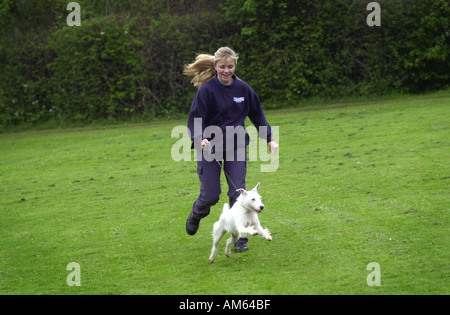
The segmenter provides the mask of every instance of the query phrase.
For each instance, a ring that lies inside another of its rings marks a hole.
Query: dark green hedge
[[[267,106],[286,103],[293,104],[302,98],[314,96],[379,95],[392,92],[415,93],[448,87],[450,69],[449,26],[449,5],[445,0],[381,0],[381,27],[369,27],[366,22],[368,1],[335,0],[317,1],[258,1],[254,0],[200,1],[165,0],[137,1],[116,0],[78,1],[82,9],[82,26],[69,27],[66,23],[68,1],[62,0],[21,1],[5,0],[0,4],[0,125],[4,127],[30,122],[42,122],[52,120],[89,122],[102,119],[121,119],[136,116],[164,116],[173,113],[187,113],[196,90],[182,73],[183,65],[192,62],[197,53],[213,53],[219,46],[232,46],[240,55],[237,74],[252,85]]]
[[[355,94],[383,94],[395,91],[413,93],[442,88],[449,82],[450,49],[448,44],[450,39],[449,8],[448,2],[443,0],[430,0],[412,1],[400,0],[378,1],[381,7],[381,27],[369,27],[366,22],[368,1],[335,0],[331,1],[275,1],[235,0],[229,9],[237,13],[243,35],[246,78],[251,78],[265,99],[287,99],[293,102],[300,97],[322,95],[333,96]]]

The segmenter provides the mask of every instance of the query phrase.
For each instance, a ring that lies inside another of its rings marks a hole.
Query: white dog
[[[258,194],[257,189],[261,183],[258,183],[250,192],[243,189],[238,189],[240,195],[231,209],[230,209],[228,204],[225,204],[221,215],[219,221],[215,222],[213,228],[213,245],[209,261],[213,264],[217,251],[217,246],[220,240],[227,231],[232,236],[227,240],[225,252],[226,257],[230,257],[231,251],[231,245],[237,241],[240,237],[247,237],[248,234],[253,235],[259,234],[267,240],[271,242],[272,238],[268,229],[263,229],[258,218],[257,213],[261,213],[264,208],[261,196]]]

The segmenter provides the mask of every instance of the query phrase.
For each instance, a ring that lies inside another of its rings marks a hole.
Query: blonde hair
[[[189,76],[193,76],[192,82],[194,86],[199,87],[211,79],[216,75],[215,66],[219,61],[228,58],[233,59],[236,66],[237,64],[238,56],[231,48],[227,47],[220,47],[213,56],[208,54],[200,54],[196,57],[195,62],[184,67],[184,74]]]

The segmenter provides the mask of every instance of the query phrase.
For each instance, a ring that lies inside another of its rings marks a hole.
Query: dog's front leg
[[[248,228],[243,226],[244,225],[237,225],[236,228],[239,234],[239,238],[247,238],[248,236],[248,234],[253,235],[257,235],[258,233],[259,232],[251,227]]]
[[[263,228],[260,223],[259,220],[255,220],[255,228],[258,233],[259,234],[264,238],[269,241],[272,241],[272,238],[269,230],[267,229],[263,229]]]
[[[269,230],[268,229],[264,229],[261,235],[268,241],[272,241],[272,237]]]
[[[237,227],[238,235],[239,233],[239,238],[247,238],[248,234],[248,232],[246,228],[242,226],[241,227]]]

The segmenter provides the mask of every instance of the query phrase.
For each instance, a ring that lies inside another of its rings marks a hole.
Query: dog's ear
[[[244,195],[248,194],[246,193],[248,192],[244,189],[241,188],[236,190],[237,191],[241,194]]]
[[[257,191],[258,187],[259,189],[260,183],[259,181],[258,184],[251,190],[253,191]]]

